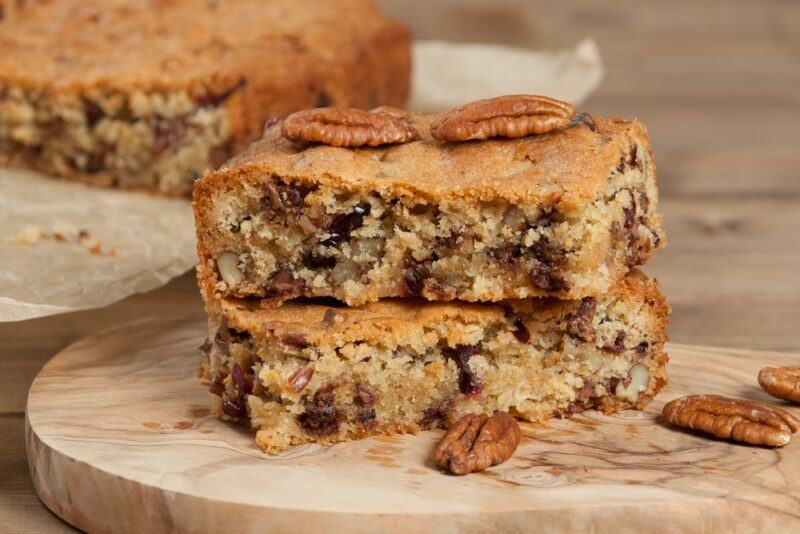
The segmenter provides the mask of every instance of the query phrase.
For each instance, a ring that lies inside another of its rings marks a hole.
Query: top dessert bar
[[[431,136],[431,125],[438,137],[480,139],[471,129],[442,128],[442,115],[408,114],[397,132],[400,140],[411,126],[420,139],[395,145],[349,147],[329,146],[372,139],[356,127],[351,138],[335,136],[334,120],[311,132],[330,145],[288,140],[299,131],[295,123],[271,126],[247,151],[197,182],[194,198],[200,264],[197,273],[206,302],[216,298],[258,296],[282,301],[294,297],[332,296],[353,306],[386,297],[420,296],[430,300],[496,301],[537,296],[573,299],[603,294],[634,265],[645,263],[664,243],[660,216],[655,212],[658,196],[653,158],[644,126],[634,121],[580,115],[560,129],[538,135],[462,142],[439,141]],[[519,135],[518,123],[500,125],[509,134]],[[399,110],[386,111],[399,117]]]
[[[262,134],[264,119],[315,106],[352,106],[401,105],[407,96],[410,70],[409,34],[404,27],[381,14],[369,0],[321,2],[314,0],[58,0],[21,2],[10,0],[2,2],[7,18],[16,10],[20,16],[2,22],[0,41],[0,164],[23,166],[96,184],[158,191],[166,194],[189,195],[194,181],[209,167],[216,167]]]

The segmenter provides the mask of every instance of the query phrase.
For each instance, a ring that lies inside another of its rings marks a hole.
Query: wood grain
[[[296,447],[277,457],[269,457],[256,448],[250,431],[218,421],[207,410],[208,395],[194,375],[198,342],[206,335],[204,322],[142,321],[79,341],[46,364],[33,383],[27,406],[27,448],[34,484],[42,500],[61,517],[84,530],[213,532],[235,523],[240,531],[292,532],[299,527],[312,532],[334,527],[354,532],[382,530],[444,532],[485,529],[516,530],[536,523],[544,531],[574,529],[598,531],[674,531],[701,525],[710,530],[751,527],[787,530],[800,527],[800,440],[778,450],[732,444],[662,425],[657,418],[663,403],[682,394],[706,392],[769,401],[755,381],[761,365],[796,363],[800,356],[739,352],[672,344],[671,385],[644,411],[627,411],[611,416],[590,412],[544,425],[523,425],[524,439],[512,460],[482,473],[459,478],[439,473],[427,459],[442,432],[370,439],[327,447],[312,445]]]

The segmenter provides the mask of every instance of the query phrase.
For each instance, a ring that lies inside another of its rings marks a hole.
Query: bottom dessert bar
[[[276,309],[258,309],[258,301],[222,300],[210,304],[209,338],[201,348],[206,355],[199,374],[210,383],[219,415],[254,427],[258,446],[274,454],[292,445],[313,442],[325,444],[372,435],[444,427],[466,413],[506,411],[524,420],[538,422],[592,408],[609,412],[642,407],[666,384],[665,328],[669,311],[657,282],[634,270],[614,289],[601,297],[572,301],[529,299],[494,305],[387,300],[357,308],[345,308],[329,302],[293,302]]]

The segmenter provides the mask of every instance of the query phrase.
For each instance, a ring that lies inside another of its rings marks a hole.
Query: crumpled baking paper
[[[0,169],[0,321],[13,321],[108,305],[134,293],[152,290],[192,268],[196,262],[195,238],[191,206],[187,200],[162,198],[147,194],[93,187],[68,181],[49,178],[28,171]]]
[[[190,270],[196,263],[195,238],[191,208],[188,200],[163,198],[149,194],[92,187],[66,180],[50,178],[28,171],[0,168],[0,322],[15,321],[108,305],[134,293],[149,291]],[[415,110],[441,111],[475,100],[502,94],[525,93],[544,94],[579,104],[597,87],[603,74],[599,53],[593,41],[585,40],[571,50],[540,52],[501,46],[422,41],[414,44],[413,92],[409,108]]]
[[[507,94],[540,94],[568,101],[576,105],[581,103],[596,89],[603,77],[602,64],[597,46],[593,40],[587,38],[572,49],[549,52],[543,52],[497,45],[475,44],[458,44],[439,41],[422,41],[414,43],[413,56],[413,89],[409,109],[417,111],[443,111],[476,100]]]

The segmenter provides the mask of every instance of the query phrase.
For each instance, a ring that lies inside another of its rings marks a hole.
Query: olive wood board
[[[664,402],[687,393],[714,393],[773,402],[800,416],[800,410],[769,397],[758,387],[756,376],[760,366],[798,364],[800,355],[738,351],[686,345],[669,345],[671,383],[645,410],[606,415],[592,411],[542,425],[523,424],[523,439],[512,460],[483,472],[460,477],[439,473],[428,458],[442,431],[374,438],[330,446],[304,445],[271,458],[256,448],[251,431],[220,421],[208,413],[209,395],[195,375],[199,345],[207,334],[204,322],[144,320],[95,335],[71,345],[45,365],[31,386],[27,405],[26,446],[33,483],[41,500],[64,520],[86,531],[149,532],[296,532],[300,531],[369,532],[442,532],[519,531],[650,532],[800,530],[800,436],[781,450],[730,443],[664,425],[657,419]]]

